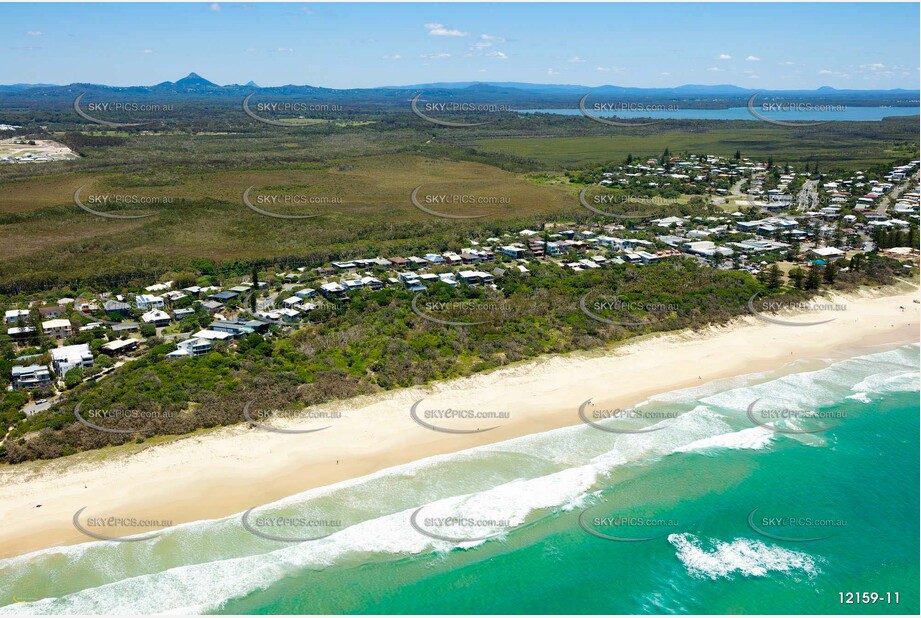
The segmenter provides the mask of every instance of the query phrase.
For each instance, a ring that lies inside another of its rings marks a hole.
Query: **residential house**
[[[342,300],[347,299],[346,289],[340,284],[336,282],[332,282],[330,283],[325,283],[320,286],[320,293],[325,297],[332,300]]]
[[[223,309],[224,305],[219,302],[211,300],[200,301],[200,306],[206,310],[210,314],[214,314]]]
[[[500,253],[509,257],[513,258],[518,259],[526,257],[528,250],[524,247],[520,245],[507,245],[499,248]]]
[[[199,356],[206,354],[212,350],[212,340],[193,337],[177,343],[177,349],[167,354],[167,357],[176,358],[182,357]]]
[[[225,341],[232,340],[233,336],[231,333],[222,331],[216,331],[208,329],[205,329],[194,333],[193,337],[210,341]]]
[[[130,338],[118,339],[105,343],[100,347],[100,351],[110,355],[116,355],[126,353],[137,348],[140,342],[136,339]]]
[[[145,313],[141,317],[142,321],[148,324],[152,324],[156,327],[168,326],[172,319],[168,313],[158,309],[154,309]]]
[[[473,286],[490,284],[494,282],[494,277],[490,273],[479,271],[462,271],[457,274],[461,280],[468,284]]]
[[[124,322],[120,323],[111,325],[112,330],[117,334],[133,332],[139,331],[139,324],[134,322]]]
[[[239,293],[231,290],[226,290],[209,295],[208,298],[215,301],[220,302],[226,302],[235,298],[239,296]]]
[[[14,388],[34,388],[44,386],[50,384],[51,380],[50,372],[47,366],[35,364],[25,366],[13,366],[11,371],[12,377],[12,383]]]
[[[57,375],[62,378],[72,369],[84,367],[88,368],[93,366],[93,356],[88,344],[75,344],[77,345],[64,346],[52,349],[50,351],[52,358],[52,364]]]
[[[42,318],[51,319],[58,318],[64,314],[66,310],[64,306],[57,305],[59,306],[55,306],[43,307],[39,308],[39,313]]]
[[[360,280],[363,286],[374,291],[382,289],[385,284],[378,279],[374,277],[369,276],[365,276]]]
[[[228,333],[235,339],[254,332],[253,328],[243,323],[232,321],[218,321],[211,324],[209,328],[212,331],[220,333]]]
[[[173,318],[178,321],[195,314],[195,309],[190,307],[187,308],[177,309],[173,311]]]
[[[399,269],[408,267],[409,263],[407,259],[400,257],[392,257],[387,260],[395,267]]]
[[[130,312],[131,308],[129,304],[113,300],[107,300],[103,305],[104,310],[107,314],[111,314],[123,316],[127,316]]]
[[[73,331],[73,327],[70,321],[66,319],[53,319],[42,322],[42,331],[45,336],[55,339],[65,339],[71,336]]]
[[[843,258],[845,256],[845,252],[835,247],[818,247],[809,250],[806,254],[825,261],[831,261]]]
[[[165,305],[165,301],[162,297],[150,294],[143,294],[136,296],[135,301],[136,307],[142,311],[149,311],[153,309],[163,309]]]
[[[37,332],[34,327],[25,326],[23,327],[11,327],[7,329],[7,335],[12,339],[17,341],[30,338],[35,336]]]
[[[28,310],[20,309],[14,309],[12,310],[6,310],[5,315],[4,321],[8,324],[27,320],[30,312]]]

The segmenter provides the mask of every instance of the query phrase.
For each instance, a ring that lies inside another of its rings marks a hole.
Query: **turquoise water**
[[[848,106],[842,110],[834,109],[765,111],[759,105],[755,106],[756,111],[767,118],[784,121],[879,121],[886,117],[905,116],[919,116],[919,107],[862,107]],[[617,117],[622,118],[685,119],[718,120],[757,120],[746,107],[739,107],[719,109],[686,109],[638,111],[623,110],[615,112],[604,110],[594,111],[588,103],[589,114],[603,118]],[[522,113],[544,113],[560,115],[582,115],[580,109],[554,109],[517,110]]]
[[[426,460],[286,499],[261,511],[267,514],[340,521],[325,539],[298,543],[271,541],[247,532],[236,517],[175,527],[156,539],[134,543],[94,543],[46,551],[0,562],[0,614],[193,612],[208,613],[917,613],[919,608],[919,462],[919,347],[908,347],[830,363],[821,369],[792,366],[793,373],[752,375],[658,396],[640,407],[672,413],[653,433],[612,433],[581,425]],[[795,418],[771,422],[778,432],[752,423],[745,410],[757,398],[757,409],[810,409],[837,419]],[[840,605],[839,592],[900,593],[900,604]],[[437,540],[414,529],[409,518],[421,506],[418,522],[427,532],[459,538],[492,537],[468,542]],[[440,528],[436,519],[447,514],[478,520],[475,526]],[[596,518],[639,517],[648,525],[617,525]],[[281,527],[274,534],[300,536],[304,529]],[[778,525],[776,518],[796,518],[802,526]],[[820,525],[801,524],[808,518],[821,520]],[[589,531],[622,539],[601,539]]]

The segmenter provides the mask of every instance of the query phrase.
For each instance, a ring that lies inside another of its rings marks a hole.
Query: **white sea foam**
[[[710,449],[744,449],[759,450],[767,447],[776,434],[770,430],[762,427],[753,427],[738,431],[707,437],[676,448],[674,452],[681,452],[704,451]]]
[[[434,539],[418,532],[410,524],[410,516],[415,509],[408,510],[362,522],[320,540],[294,545],[265,554],[185,566],[131,578],[84,590],[59,598],[0,608],[0,615],[33,614],[133,614],[213,611],[227,600],[268,586],[286,576],[307,568],[322,568],[340,561],[347,553],[357,557],[374,554],[403,555],[433,550],[444,551],[454,547],[467,548],[482,544],[483,540],[457,543]],[[521,524],[532,511],[571,504],[591,488],[595,481],[596,469],[592,466],[582,466],[535,479],[514,481],[484,492],[437,501],[424,507],[425,517],[458,517],[507,522],[490,533],[501,534]]]
[[[226,601],[267,587],[286,576],[339,563],[473,546],[484,542],[454,543],[433,539],[417,532],[409,523],[409,515],[421,505],[426,516],[452,515],[509,522],[489,531],[503,536],[540,511],[569,510],[582,504],[606,474],[625,464],[650,461],[675,453],[720,449],[764,449],[783,438],[764,428],[746,426],[741,415],[760,389],[786,395],[806,391],[810,401],[837,395],[865,382],[867,393],[877,388],[904,390],[907,373],[917,365],[917,350],[904,349],[847,361],[800,377],[790,376],[762,384],[736,385],[727,392],[714,394],[689,411],[661,422],[662,430],[639,434],[615,434],[580,425],[450,454],[437,456],[286,498],[266,508],[312,508],[313,501],[333,499],[340,504],[357,503],[370,514],[324,539],[277,548],[279,544],[252,539],[244,551],[225,541],[240,534],[239,515],[219,520],[195,522],[166,530],[160,539],[136,544],[93,543],[44,551],[0,562],[0,571],[19,576],[21,570],[54,576],[54,571],[89,570],[88,581],[108,581],[61,597],[0,608],[0,615],[54,613],[118,614],[213,611]],[[731,542],[710,541],[706,550],[700,540],[687,534],[669,537],[683,563],[699,577],[730,577],[735,573],[757,576],[774,571],[816,573],[815,558],[742,538]],[[556,471],[528,479],[496,475],[496,485],[458,492],[457,468],[511,458],[534,463],[533,470],[556,466]],[[137,572],[160,543],[218,545],[229,554],[151,572]],[[727,405],[734,401],[745,402],[741,409]],[[417,486],[421,482],[430,490],[421,493]]]
[[[872,375],[865,378],[853,386],[852,390],[859,393],[865,393],[870,392],[878,394],[883,394],[897,392],[911,392],[921,390],[921,384],[919,384],[919,374],[916,369],[915,371],[907,371]]]
[[[687,533],[669,535],[668,540],[677,550],[676,555],[685,566],[690,575],[703,579],[732,579],[737,575],[749,577],[763,577],[771,573],[781,573],[793,576],[804,575],[811,577],[820,572],[816,564],[819,560],[808,554],[787,549],[774,545],[768,545],[760,541],[741,538],[728,542],[712,539],[702,541],[694,535]]]

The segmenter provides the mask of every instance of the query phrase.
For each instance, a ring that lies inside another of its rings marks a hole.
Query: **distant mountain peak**
[[[257,84],[252,80],[245,84],[246,87],[259,88],[258,84]]]
[[[218,86],[216,84],[207,80],[193,71],[189,75],[175,82],[175,85],[190,86],[194,85],[209,86]]]

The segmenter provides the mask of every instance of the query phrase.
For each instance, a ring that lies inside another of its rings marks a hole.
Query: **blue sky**
[[[727,84],[766,89],[814,88],[826,85],[838,88],[919,88],[919,7],[918,3],[816,4],[321,4],[203,3],[171,4],[0,4],[4,52],[0,83],[56,83],[89,82],[116,85],[147,85],[179,78],[193,71],[219,84],[256,82],[260,85],[307,84],[339,88],[396,85],[445,81],[498,81],[663,87],[687,84]]]

